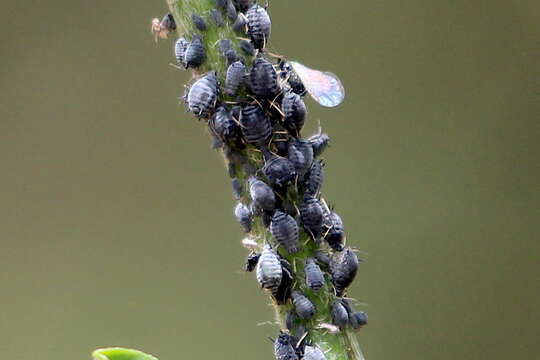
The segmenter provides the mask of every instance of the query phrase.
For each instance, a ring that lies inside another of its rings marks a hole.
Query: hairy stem
[[[364,360],[354,332],[351,328],[344,328],[337,332],[331,332],[322,324],[331,324],[331,307],[336,298],[331,280],[326,275],[324,288],[317,292],[311,290],[305,285],[304,266],[306,258],[314,256],[317,247],[305,231],[300,229],[300,251],[294,254],[290,254],[282,248],[278,248],[279,254],[290,262],[293,268],[293,289],[302,291],[313,303],[317,307],[316,315],[308,320],[298,320],[307,332],[306,339],[324,350],[327,360]],[[212,22],[210,13],[216,6],[216,0],[167,0],[171,12],[176,20],[178,32],[180,36],[190,37],[199,32],[192,23],[192,13],[208,19],[208,28],[203,34],[203,39],[206,50],[206,60],[196,71],[201,74],[211,70],[216,70],[219,78],[223,84],[226,71],[226,59],[219,54],[217,42],[222,39],[230,39],[239,55],[243,57],[247,66],[251,63],[252,58],[241,53],[239,46],[239,35],[234,32],[229,21],[225,21],[225,25],[221,27],[215,26]],[[264,164],[261,152],[254,145],[248,145],[242,149],[227,147],[223,151],[226,164],[232,177],[236,178],[242,185],[240,200],[247,205],[250,201],[247,182],[249,176],[260,171]],[[260,250],[265,243],[270,243],[271,236],[260,217],[255,217],[250,236],[257,241]],[[277,322],[282,330],[286,329],[285,322],[286,314],[293,309],[290,300],[285,304],[280,305],[273,301]],[[302,193],[294,183],[284,195],[284,201],[298,208],[302,202]],[[233,100],[220,95],[220,101]]]

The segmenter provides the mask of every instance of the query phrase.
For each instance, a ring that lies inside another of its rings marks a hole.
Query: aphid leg
[[[169,63],[169,65],[177,69],[182,70],[183,70],[183,68],[175,64],[171,63]]]
[[[307,330],[298,341],[295,347],[298,348],[301,344],[308,334]]]

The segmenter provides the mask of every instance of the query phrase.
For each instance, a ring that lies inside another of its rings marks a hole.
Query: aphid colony
[[[206,120],[214,139],[213,146],[222,149],[227,160],[235,197],[238,201],[234,213],[244,232],[248,234],[246,242],[252,250],[245,263],[245,271],[255,271],[258,284],[272,295],[275,302],[290,309],[287,318],[287,332],[281,332],[274,344],[276,358],[286,360],[298,359],[325,360],[324,354],[318,347],[309,345],[309,335],[305,332],[311,321],[328,321],[339,330],[348,327],[355,329],[367,324],[367,314],[354,310],[345,293],[357,274],[359,261],[352,249],[346,247],[343,223],[339,215],[328,207],[321,195],[321,190],[324,179],[324,164],[320,157],[329,144],[329,135],[320,132],[306,139],[301,136],[308,112],[303,97],[308,93],[318,102],[326,106],[336,106],[344,97],[343,87],[335,75],[310,69],[300,64],[279,59],[275,64],[266,57],[266,47],[271,31],[271,21],[266,8],[251,0],[216,0],[214,9],[206,14],[191,14],[193,34],[190,38],[181,37],[175,42],[174,55],[178,64],[185,68],[193,68],[199,74],[184,97],[188,110],[198,118]],[[241,38],[221,39],[214,45],[227,65],[224,72],[216,68],[200,75],[199,70],[207,60],[208,45],[204,41],[205,34],[213,26],[218,28],[229,27]],[[315,299],[323,292],[329,293],[332,300],[326,305],[325,314],[331,314],[330,319],[320,319]],[[155,24],[155,31],[160,31],[172,21],[167,17],[164,25]],[[261,226],[267,230],[269,239],[259,239]]]

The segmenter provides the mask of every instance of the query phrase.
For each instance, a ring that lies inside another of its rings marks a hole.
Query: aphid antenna
[[[169,65],[175,68],[180,70],[184,70],[184,68],[175,64],[171,63],[169,63]]]
[[[299,342],[297,342],[295,347],[298,348],[306,337],[307,337],[308,333],[307,330],[298,341]]]

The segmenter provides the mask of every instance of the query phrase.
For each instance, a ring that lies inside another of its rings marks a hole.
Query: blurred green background
[[[251,274],[242,274],[241,267],[246,251],[238,243],[242,235],[232,216],[233,202],[228,179],[219,154],[209,149],[210,140],[202,125],[188,115],[178,101],[189,75],[168,65],[172,60],[172,40],[155,44],[149,30],[149,20],[166,12],[165,1],[3,1],[0,79],[0,352],[8,359],[88,359],[91,349],[111,344],[141,348],[165,360],[189,358],[273,359],[268,337],[277,333],[271,325],[256,325],[272,319],[272,311]],[[272,50],[310,66],[339,73],[348,92],[344,105],[329,111],[309,101],[309,135],[319,120],[334,142],[327,154],[325,196],[344,217],[350,243],[368,254],[350,294],[365,302],[371,323],[358,336],[368,359],[536,359],[539,334],[540,125],[539,42],[540,4],[536,1],[379,1],[375,2],[272,0],[270,9],[273,19]]]

